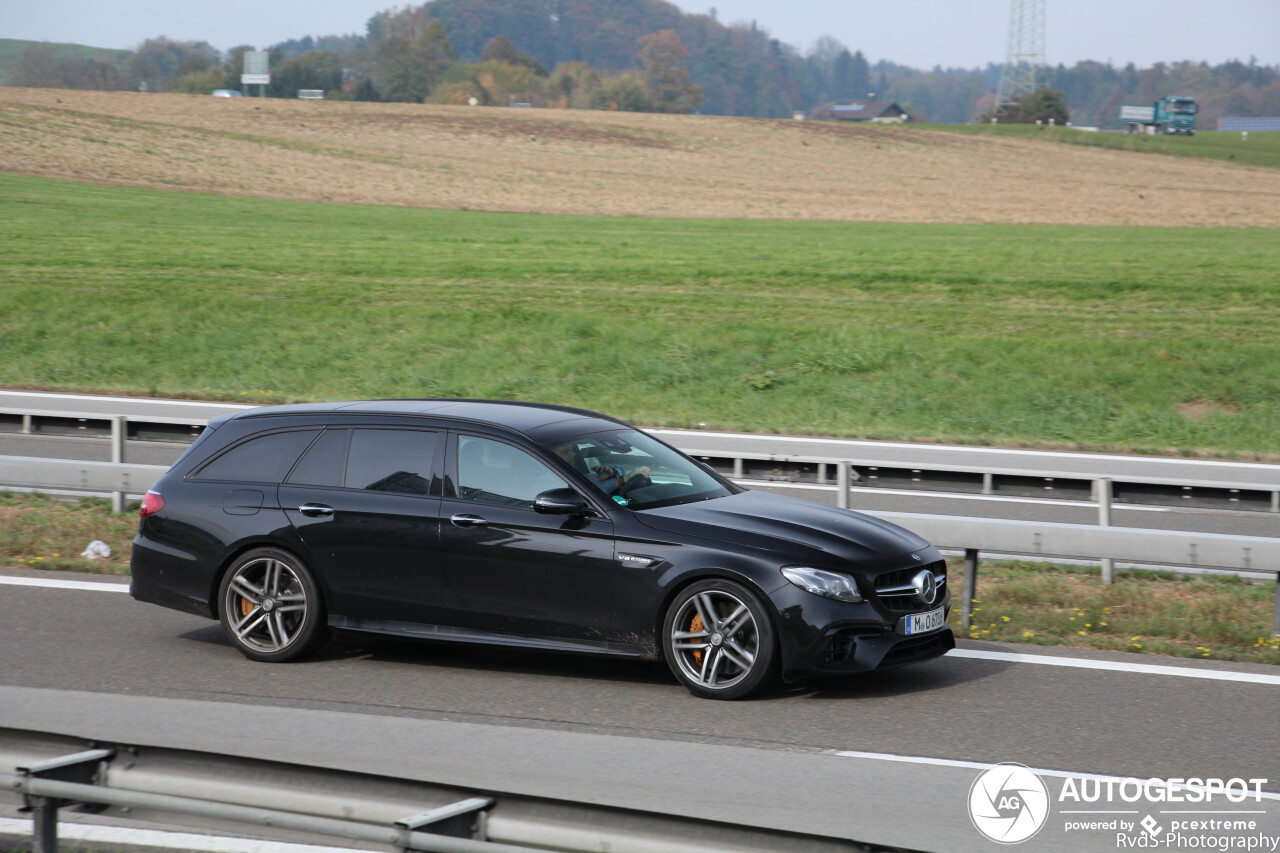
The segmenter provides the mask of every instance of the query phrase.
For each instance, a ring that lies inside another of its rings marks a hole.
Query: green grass
[[[980,564],[976,600],[969,638],[1215,659],[1280,664],[1280,639],[1271,636],[1271,620],[1276,589],[1273,583],[1255,584],[1235,576],[1181,576],[1170,572],[1141,570],[1119,575],[1114,585],[1102,585],[1095,569],[1021,562]],[[959,606],[954,607],[950,622],[958,636],[964,636]],[[951,567],[951,576],[957,583],[962,571],[957,561]]]
[[[1280,326],[1280,234],[1270,230],[911,225],[597,218],[326,205],[140,190],[0,174],[0,384],[269,401],[439,395],[528,399],[588,406],[648,424],[842,435],[1233,454],[1280,454],[1280,364],[1273,330]]]
[[[0,566],[127,575],[132,541],[138,526],[137,503],[128,512],[117,515],[110,512],[110,500],[86,498],[70,501],[37,494],[0,491]],[[87,559],[79,556],[94,539],[103,541],[113,550],[110,558]]]
[[[58,60],[87,59],[104,56],[119,68],[125,64],[132,55],[132,51],[92,47],[83,45],[66,43],[48,43],[36,41],[9,39],[0,38],[0,86],[9,85],[10,77],[22,54],[28,47],[42,45],[52,48],[55,56]]]
[[[1019,124],[989,125],[922,125],[910,126],[942,131],[983,135],[995,135],[1036,139],[1119,150],[1205,158],[1270,168],[1280,168],[1280,132],[1250,132],[1247,141],[1243,141],[1239,132],[1208,130],[1199,130],[1192,136],[1151,136],[1125,133],[1091,132],[1059,127],[1039,127]]]

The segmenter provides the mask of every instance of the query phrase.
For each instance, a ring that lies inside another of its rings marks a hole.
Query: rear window
[[[194,479],[260,483],[280,483],[303,451],[317,435],[318,430],[302,430],[274,433],[250,439],[233,447],[206,464],[194,475]]]
[[[348,429],[330,429],[314,442],[290,474],[288,480],[289,484],[335,487],[342,486],[346,459]]]
[[[354,429],[352,433],[344,483],[347,488],[420,495],[429,494],[432,471],[438,437],[436,433],[416,430],[376,429]]]

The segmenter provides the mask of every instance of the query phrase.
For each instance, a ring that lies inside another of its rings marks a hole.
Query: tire
[[[328,637],[323,602],[312,574],[295,555],[276,548],[262,548],[247,552],[238,558],[224,574],[218,593],[219,615],[224,632],[234,647],[251,660],[266,662],[285,662],[300,659],[314,652]]]
[[[741,698],[771,686],[777,678],[779,657],[775,629],[768,611],[757,596],[740,584],[721,580],[708,580],[695,583],[680,592],[667,610],[662,631],[664,656],[673,674],[692,694],[703,698],[729,700]]]

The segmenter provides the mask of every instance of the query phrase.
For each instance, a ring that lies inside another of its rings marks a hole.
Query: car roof
[[[419,415],[485,424],[526,433],[544,427],[569,421],[601,421],[613,426],[626,424],[616,418],[589,410],[557,405],[526,402],[474,399],[422,398],[311,403],[254,408],[231,415],[234,419],[311,414],[342,414]]]

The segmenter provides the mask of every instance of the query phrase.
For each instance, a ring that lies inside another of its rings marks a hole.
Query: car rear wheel
[[[709,580],[696,583],[681,592],[667,610],[663,631],[665,657],[675,677],[696,696],[718,699],[740,698],[769,686],[777,675],[777,657],[775,633],[768,611],[756,596],[743,586],[729,581]]]
[[[296,556],[277,549],[257,549],[241,556],[227,571],[219,588],[220,621],[227,636],[235,647],[250,659],[271,662],[285,662],[303,657],[315,650],[327,637],[323,607],[317,586],[310,572]]]

